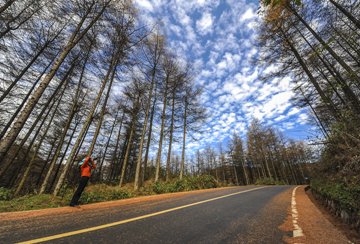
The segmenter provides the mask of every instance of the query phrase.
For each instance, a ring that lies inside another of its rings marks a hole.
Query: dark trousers
[[[83,176],[82,176],[80,180],[79,185],[72,198],[70,205],[75,206],[73,205],[78,205],[78,202],[81,196],[81,195],[87,184],[89,179],[89,177]]]

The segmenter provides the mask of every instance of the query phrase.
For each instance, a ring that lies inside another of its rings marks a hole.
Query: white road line
[[[293,232],[293,237],[299,237],[304,236],[303,232],[301,228],[298,224],[298,212],[296,208],[296,199],[295,197],[297,188],[299,188],[299,186],[298,186],[296,187],[295,187],[292,193],[292,199],[291,203],[292,217],[294,229]]]

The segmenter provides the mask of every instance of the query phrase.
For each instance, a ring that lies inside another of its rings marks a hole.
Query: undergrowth
[[[310,184],[311,188],[324,197],[325,197],[338,203],[342,209],[346,209],[352,211],[356,210],[359,211],[360,209],[360,185],[347,185],[343,182],[339,181],[335,182],[333,181],[331,182],[327,180],[321,179],[313,179]]]
[[[188,191],[195,190],[212,188],[216,188],[217,186],[216,180],[211,176],[207,175],[201,175],[203,176],[191,177],[186,177],[181,180],[177,180],[170,182],[159,182],[155,183],[152,187],[154,192],[158,194],[165,193],[175,192]]]
[[[174,180],[167,182],[147,183],[138,191],[134,191],[131,184],[126,185],[120,189],[117,185],[97,184],[89,184],[85,189],[80,199],[80,204],[84,204],[123,199],[140,196],[176,192],[189,191],[194,190],[214,188],[219,187],[216,181],[212,176],[206,175],[191,177],[185,177],[181,180]],[[58,196],[55,197],[49,194],[40,194],[42,195],[31,194],[11,199],[12,194],[11,190],[4,188],[0,188],[0,212],[19,211],[59,207],[68,205],[75,190],[75,188],[64,187]]]
[[[286,183],[282,181],[276,180],[272,178],[260,178],[256,180],[255,184],[258,185],[285,185]]]

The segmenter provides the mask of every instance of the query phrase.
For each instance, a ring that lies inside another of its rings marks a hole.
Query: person
[[[74,194],[70,203],[71,208],[72,207],[77,206],[80,204],[78,202],[81,196],[81,195],[85,188],[88,182],[91,175],[91,171],[96,168],[96,165],[94,161],[90,156],[86,156],[82,161],[79,166],[80,166],[81,173],[81,177],[78,188],[76,190]]]

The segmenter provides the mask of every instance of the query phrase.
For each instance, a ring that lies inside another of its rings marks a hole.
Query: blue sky
[[[203,129],[206,133],[195,135],[200,140],[190,142],[187,147],[193,150],[204,147],[208,144],[226,143],[234,132],[244,136],[247,127],[253,118],[257,118],[265,125],[270,125],[282,131],[287,137],[299,140],[314,136],[315,132],[313,127],[309,125],[308,109],[300,109],[293,106],[291,101],[293,84],[290,77],[270,80],[264,82],[259,80],[260,75],[276,69],[275,65],[261,67],[255,65],[251,62],[258,54],[258,50],[255,45],[257,32],[256,27],[259,22],[256,12],[259,6],[258,1],[246,0],[165,0],[135,0],[135,4],[139,9],[139,15],[142,21],[150,25],[157,22],[161,21],[168,43],[178,56],[193,63],[197,75],[196,83],[204,87],[204,93],[201,100],[209,113],[209,117]]]

